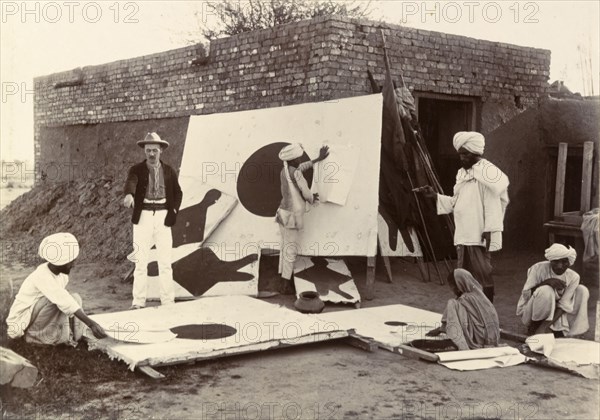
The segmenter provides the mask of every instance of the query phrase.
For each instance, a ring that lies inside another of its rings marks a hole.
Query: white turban
[[[66,264],[76,259],[79,254],[79,245],[77,239],[71,233],[61,232],[49,236],[43,239],[39,246],[38,253],[41,258],[54,265],[61,266]]]
[[[573,265],[576,259],[577,255],[576,250],[570,247],[565,247],[564,245],[555,243],[545,250],[545,257],[548,261],[559,260],[567,257],[571,266]]]
[[[279,154],[279,159],[283,161],[289,161],[300,157],[303,155],[304,151],[301,144],[297,143],[286,146],[282,149]]]
[[[485,143],[485,138],[481,133],[472,131],[468,132],[461,131],[456,133],[453,139],[453,144],[454,148],[458,151],[462,147],[463,147],[470,152],[478,155],[482,155],[484,151]]]

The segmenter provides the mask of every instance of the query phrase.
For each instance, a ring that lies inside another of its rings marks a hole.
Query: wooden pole
[[[439,278],[440,284],[444,285],[444,281],[439,270],[437,258],[429,236],[420,204],[417,196],[415,192],[413,192],[418,211],[424,230],[427,242],[427,245],[434,261],[434,266]],[[385,36],[383,29],[380,28],[380,32],[383,40],[384,58],[386,69],[386,71],[390,73],[391,77],[391,67],[389,62],[389,58],[387,54],[387,48]],[[413,191],[415,187],[409,172],[407,168],[406,172],[412,189]],[[398,112],[397,108],[395,112]],[[404,83],[403,77],[402,82]]]
[[[565,178],[568,144],[561,141],[559,144],[559,151],[557,161],[557,171],[555,187],[555,199],[554,214],[555,220],[562,216],[563,212],[564,198]]]
[[[366,285],[365,298],[368,300],[372,300],[374,296],[374,286],[376,270],[376,257],[375,256],[371,257],[367,257],[367,266],[366,281]]]
[[[434,266],[439,278],[440,284],[445,284],[444,280],[441,275],[438,265],[437,258],[428,233],[424,218],[418,198],[417,193],[413,191],[414,198],[417,205],[418,212],[421,220],[422,225],[423,225],[428,247],[429,247],[432,257],[434,261]],[[407,175],[411,186],[411,190],[415,189],[412,179],[409,172],[407,170]]]
[[[380,32],[382,37],[383,43],[383,47],[386,52],[387,52],[387,48],[385,36],[383,29],[380,28]],[[403,76],[402,71],[400,74],[401,84],[401,86],[404,87],[406,86]],[[386,53],[386,60],[389,67],[389,60]]]
[[[584,149],[583,153],[581,193],[580,200],[580,210],[582,214],[590,210],[592,178],[593,158],[593,149],[594,143],[590,141],[584,143]]]

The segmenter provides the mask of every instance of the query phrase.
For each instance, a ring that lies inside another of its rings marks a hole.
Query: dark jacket
[[[129,171],[124,190],[125,195],[132,194],[134,198],[134,207],[131,220],[133,224],[138,224],[142,210],[142,204],[145,197],[149,181],[149,171],[145,160],[131,167]],[[161,161],[164,177],[166,196],[167,215],[164,222],[165,226],[173,226],[176,221],[176,216],[179,210],[182,200],[182,191],[178,182],[178,174],[172,167],[166,164]]]

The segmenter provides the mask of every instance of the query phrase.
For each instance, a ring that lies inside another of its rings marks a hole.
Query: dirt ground
[[[433,363],[414,360],[382,350],[371,353],[337,342],[312,344],[157,369],[167,377],[161,380],[153,380],[138,372],[129,372],[124,363],[111,361],[103,353],[87,351],[87,346],[46,348],[28,346],[18,340],[9,345],[37,365],[41,372],[37,385],[27,390],[2,388],[2,418],[178,418],[255,419],[261,418],[308,419],[422,418],[507,419],[596,419],[599,412],[599,382],[560,371],[528,365],[474,372],[457,372]],[[438,283],[435,277],[429,282],[422,282],[415,264],[401,259],[392,259],[393,283],[386,282],[382,263],[378,267],[374,300],[363,302],[363,307],[400,303],[440,312],[451,295],[449,288]],[[121,281],[121,273],[115,273],[105,264],[80,264],[72,271],[69,289],[81,293],[88,313],[124,310],[130,305],[131,285]],[[541,259],[538,254],[501,254],[496,255],[497,306],[503,328],[517,332],[523,331],[513,313],[527,267]],[[596,320],[595,308],[598,297],[598,271],[587,269],[583,281],[590,289],[590,331],[584,338],[592,338]],[[2,262],[2,282],[13,281],[15,290],[33,268]],[[366,258],[348,258],[347,262],[355,278],[360,291],[364,292]],[[274,257],[261,259],[261,288],[269,288]],[[277,296],[267,301],[292,307],[293,296]],[[341,305],[328,305],[325,311],[354,309]]]

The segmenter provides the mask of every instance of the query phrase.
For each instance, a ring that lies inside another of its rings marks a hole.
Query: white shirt
[[[494,164],[482,158],[468,170],[461,168],[458,172],[453,197],[437,194],[437,214],[444,214],[454,213],[455,228],[454,245],[485,246],[482,236],[483,232],[491,232],[490,251],[496,251],[502,249],[502,240],[503,222],[506,208],[508,204],[508,178]]]
[[[45,296],[50,302],[55,304],[64,313],[69,316],[73,315],[77,310],[82,309],[66,289],[68,282],[68,275],[61,273],[57,275],[51,272],[47,263],[43,263],[36,268],[24,281],[20,288],[7,318],[8,331],[7,332],[9,337],[16,338],[23,336],[31,321],[31,317],[33,309],[38,300]]]
[[[289,167],[286,163],[280,174],[282,200],[276,214],[276,221],[285,228],[294,229],[303,229],[304,215],[306,211],[306,202],[313,204],[314,198],[302,173],[313,167],[312,161],[307,161],[299,165],[297,169],[293,170],[294,181],[290,175]]]
[[[558,307],[562,309],[565,313],[573,313],[575,300],[575,292],[580,282],[580,278],[579,274],[568,268],[562,275],[558,275],[552,271],[551,264],[549,261],[543,261],[535,264],[529,268],[527,275],[527,279],[517,306],[517,314],[519,317],[523,313],[525,306],[532,296],[532,289],[547,279],[552,278],[556,278],[565,282],[566,288],[560,291],[554,291]]]

